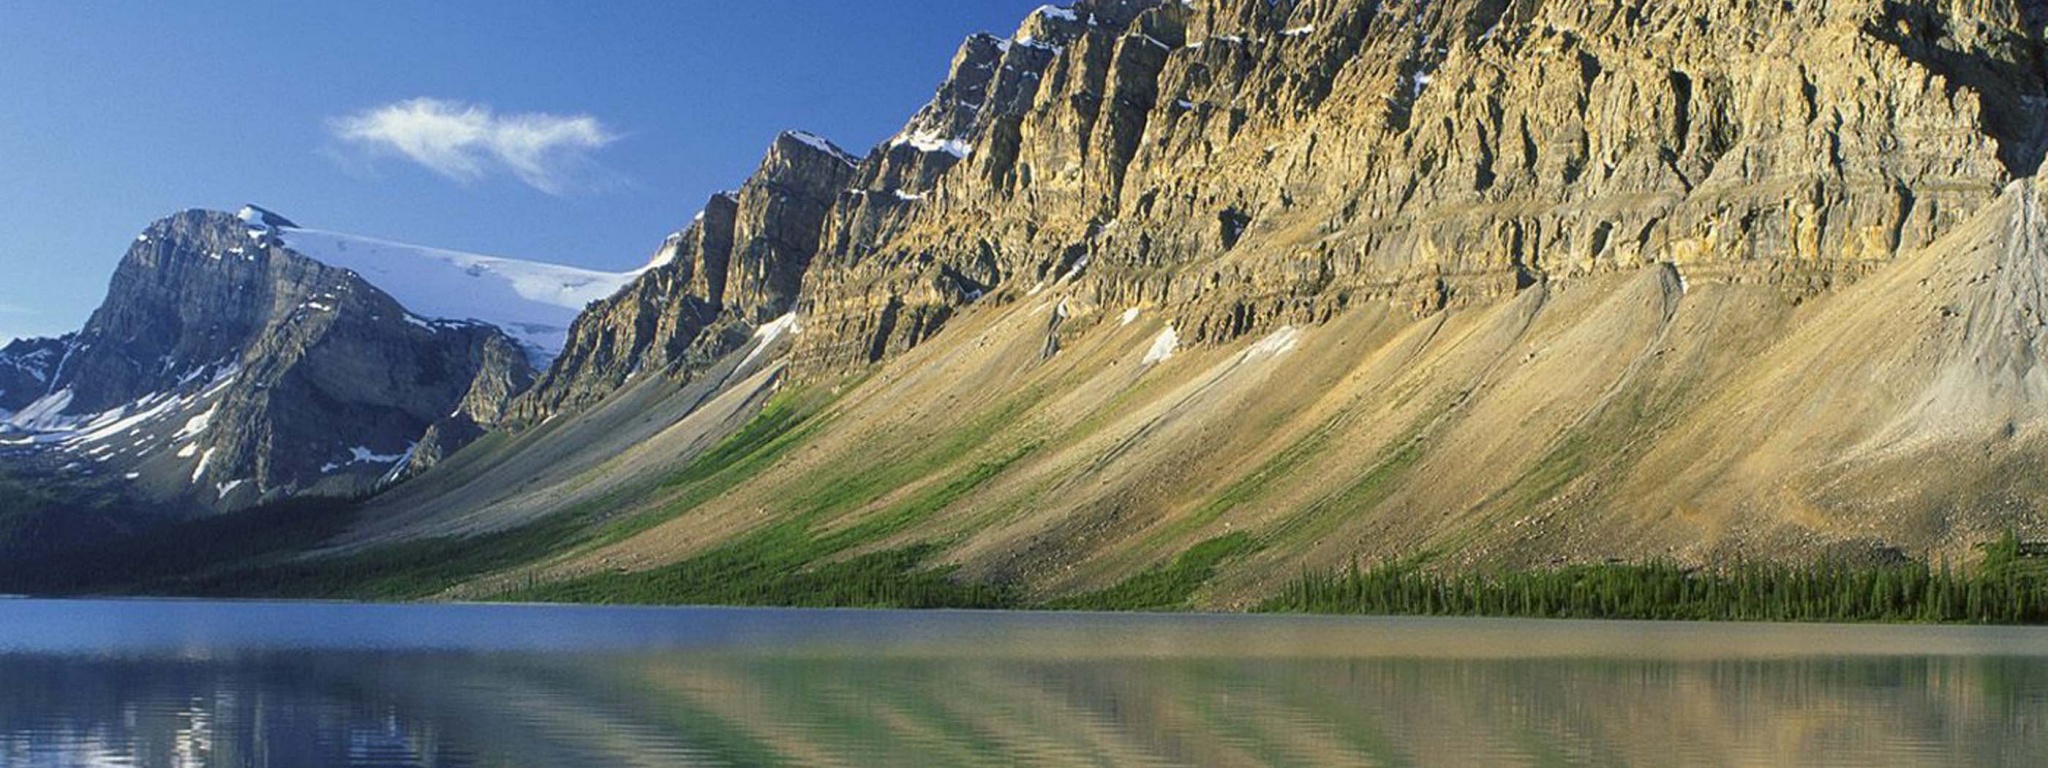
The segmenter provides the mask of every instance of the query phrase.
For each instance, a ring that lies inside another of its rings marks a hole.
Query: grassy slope
[[[1712,563],[1736,551],[1755,558],[1805,562],[1839,554],[1961,562],[2002,529],[2033,524],[2038,513],[1995,492],[1832,471],[1918,397],[1910,382],[1881,390],[1820,386],[1919,364],[1913,354],[1871,352],[1880,341],[1907,349],[1933,341],[1828,332],[1875,323],[1861,307],[1883,305],[1945,262],[1922,257],[1854,289],[1791,306],[1769,286],[1679,285],[1667,267],[1586,279],[1567,290],[1530,289],[1507,301],[1419,319],[1365,307],[1300,333],[1247,338],[1225,348],[1188,349],[1155,366],[1138,362],[1168,318],[1117,323],[1120,308],[1088,306],[1082,296],[1013,297],[959,317],[943,335],[855,383],[783,393],[735,433],[664,480],[565,508],[523,525],[465,538],[417,540],[337,558],[297,559],[269,552],[187,573],[174,587],[185,592],[414,598],[464,586],[463,595],[607,601],[1249,608],[1351,562],[1425,563],[1436,573],[1553,573],[1546,563]],[[2030,430],[2006,429],[1991,442],[1886,454],[1883,465],[1957,477],[1953,465],[2019,492],[2046,452]],[[1056,300],[1068,303],[1058,355],[1045,356],[1046,313]]]

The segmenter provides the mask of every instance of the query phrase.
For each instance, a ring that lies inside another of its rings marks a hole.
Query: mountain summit
[[[437,284],[426,278],[455,271],[471,282],[514,289],[553,277],[583,277],[580,271],[415,248],[300,228],[285,217],[250,205],[236,214],[194,209],[157,221],[138,236],[114,274],[106,300],[80,331],[58,339],[20,340],[0,351],[0,445],[8,454],[0,469],[42,476],[164,510],[230,508],[299,493],[350,495],[379,487],[409,470],[422,441],[452,451],[451,432],[473,437],[534,374],[521,343],[490,320],[502,321],[529,338],[546,338],[539,323],[517,325],[504,318],[550,318],[471,287]],[[438,287],[465,295],[414,309],[364,277],[366,272],[403,287],[408,300],[428,299]],[[308,251],[334,252],[334,263],[310,257]]]

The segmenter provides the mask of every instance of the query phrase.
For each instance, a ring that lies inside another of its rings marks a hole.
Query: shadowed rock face
[[[13,340],[0,349],[0,415],[26,407],[47,393],[49,378],[57,366],[70,339],[66,337],[57,339],[43,338]]]
[[[511,341],[491,326],[423,322],[353,272],[332,268],[283,248],[270,230],[284,220],[253,208],[243,217],[212,211],[189,210],[154,223],[137,239],[113,276],[107,298],[80,332],[61,340],[24,342],[9,348],[9,358],[56,359],[36,372],[42,422],[25,426],[80,433],[53,442],[40,458],[48,462],[90,457],[97,475],[123,474],[146,497],[224,508],[300,492],[357,493],[384,482],[432,424],[455,420],[472,427],[495,424],[505,402],[530,380],[531,372]],[[437,448],[451,451],[474,434],[451,440],[443,428]],[[10,393],[10,410],[36,409]]]

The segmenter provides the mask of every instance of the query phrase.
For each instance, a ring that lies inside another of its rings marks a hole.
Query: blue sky
[[[894,133],[937,85],[961,39],[975,31],[1011,32],[1039,1],[981,0],[800,0],[628,2],[167,2],[0,2],[0,340],[76,329],[102,297],[112,270],[137,232],[153,219],[184,208],[263,204],[308,226],[485,253],[614,269],[637,267],[667,233],[686,223],[708,194],[743,181],[778,130],[812,130],[860,153]]]

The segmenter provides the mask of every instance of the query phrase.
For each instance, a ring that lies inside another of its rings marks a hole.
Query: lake
[[[1197,766],[1670,765],[2039,765],[2048,753],[2048,629],[1971,627],[1671,624],[1496,620],[213,602],[0,600],[0,766],[366,766],[1009,765]]]

